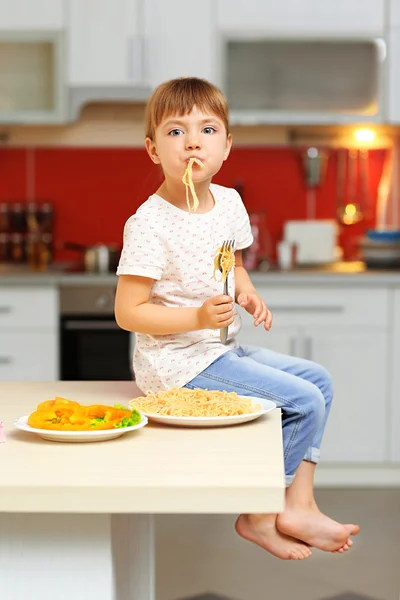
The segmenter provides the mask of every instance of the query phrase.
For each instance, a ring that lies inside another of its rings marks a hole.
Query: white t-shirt
[[[235,239],[235,249],[239,250],[251,246],[253,239],[248,214],[238,193],[233,189],[211,184],[210,189],[215,202],[213,209],[204,214],[188,213],[176,207],[156,194],[152,195],[125,224],[123,249],[116,275],[137,275],[154,279],[149,302],[170,307],[199,307],[209,298],[223,293],[223,283],[219,281],[220,272],[216,273],[217,281],[213,280],[214,256],[224,240]],[[169,335],[159,335],[137,334],[134,356],[134,368],[137,384],[143,392],[155,392],[175,386],[182,387],[206,368],[221,355],[237,345],[235,338],[241,327],[240,317],[234,307],[234,321],[229,328],[227,345],[220,343],[220,330],[209,329]],[[233,298],[235,294],[234,272],[232,268],[228,278],[228,292]]]

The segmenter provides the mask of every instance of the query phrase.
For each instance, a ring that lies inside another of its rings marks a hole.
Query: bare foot
[[[347,550],[353,543],[349,536],[356,535],[359,531],[359,526],[352,524],[341,524],[331,519],[322,513],[317,509],[292,509],[278,515],[277,520],[277,527],[280,532],[284,534],[301,540],[313,547],[326,551],[342,553]]]
[[[238,518],[235,525],[235,528],[238,534],[245,539],[258,545],[277,557],[286,560],[301,560],[308,557],[313,553],[307,545],[279,532],[276,527],[276,519],[275,515],[245,515],[241,514]]]

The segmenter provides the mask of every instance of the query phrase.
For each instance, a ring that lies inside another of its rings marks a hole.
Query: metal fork
[[[225,240],[222,245],[218,261],[219,269],[223,274],[223,270],[221,264],[221,259],[223,251],[226,250],[234,252],[235,239],[230,240]],[[220,339],[223,344],[226,344],[228,336],[228,327],[223,327],[225,328],[220,329]],[[224,283],[224,288],[223,292],[225,295],[229,295],[228,292],[228,274]]]

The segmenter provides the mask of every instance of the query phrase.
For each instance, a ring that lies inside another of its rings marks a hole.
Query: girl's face
[[[231,136],[227,134],[224,124],[217,116],[199,111],[195,105],[190,114],[182,116],[170,116],[164,119],[156,129],[154,140],[146,139],[146,148],[154,163],[161,164],[165,177],[175,180],[181,180],[190,158],[194,157],[199,159],[204,164],[203,168],[193,163],[193,179],[195,183],[211,179],[219,170],[229,154],[232,142]]]

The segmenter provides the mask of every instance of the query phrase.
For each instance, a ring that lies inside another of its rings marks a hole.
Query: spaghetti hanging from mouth
[[[186,201],[188,206],[189,212],[196,212],[198,208],[199,204],[198,198],[195,189],[193,182],[192,175],[192,170],[194,162],[202,168],[204,165],[198,158],[192,157],[189,161],[187,167],[183,176],[182,181],[186,187]],[[193,202],[193,206],[191,208],[189,196],[189,190],[191,193]]]

